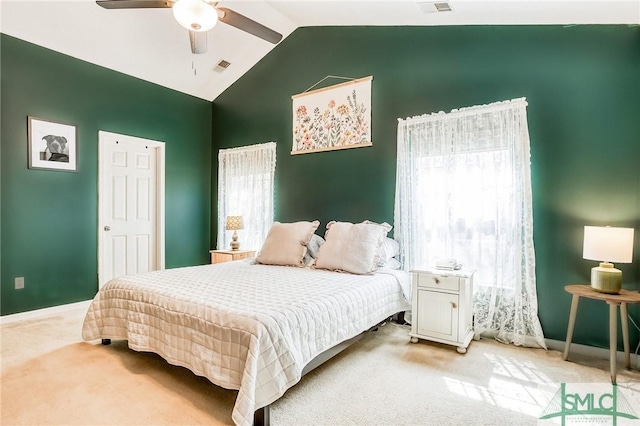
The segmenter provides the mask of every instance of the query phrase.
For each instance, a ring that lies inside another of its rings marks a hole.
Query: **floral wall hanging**
[[[370,76],[292,96],[293,104],[293,143],[291,155],[359,147],[372,146],[371,135],[371,86],[373,77]]]

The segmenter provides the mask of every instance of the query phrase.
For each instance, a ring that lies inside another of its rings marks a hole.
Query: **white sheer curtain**
[[[432,265],[437,258],[455,258],[467,269],[476,268],[474,295],[475,333],[494,337],[499,341],[518,345],[546,347],[537,311],[530,163],[530,151],[525,98],[508,101],[398,120],[398,151],[395,208],[395,237],[401,245],[401,259],[406,270],[423,265]]]
[[[217,249],[229,249],[232,233],[226,230],[226,216],[243,216],[244,229],[238,232],[240,245],[240,249],[259,250],[262,245],[273,222],[274,200],[274,180],[276,160],[276,142],[270,142],[244,147],[220,150],[218,156],[218,226]]]

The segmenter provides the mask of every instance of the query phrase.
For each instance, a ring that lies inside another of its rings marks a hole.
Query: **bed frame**
[[[367,333],[373,331],[377,331],[378,325],[377,325],[372,328],[327,350],[319,354],[308,363],[304,368],[302,372],[302,377],[308,373],[358,341]],[[257,410],[254,414],[253,426],[270,426],[270,404]]]
[[[404,312],[399,312],[388,319],[357,335],[352,338],[342,342],[337,345],[326,350],[315,357],[303,368],[302,377],[330,359],[360,340],[368,333],[377,331],[379,326],[391,320],[394,320],[400,324],[404,324]],[[270,404],[255,411],[253,423],[254,426],[270,426]],[[111,339],[102,339],[101,341],[102,345],[107,345],[111,344]]]

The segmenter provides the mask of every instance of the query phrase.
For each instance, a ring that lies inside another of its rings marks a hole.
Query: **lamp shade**
[[[591,269],[591,286],[595,291],[612,294],[618,294],[622,286],[622,272],[618,269],[614,268],[613,262],[628,263],[632,262],[633,252],[633,243],[634,229],[630,228],[600,227],[590,226],[585,226],[584,233],[583,258],[602,262],[598,266]]]
[[[631,263],[633,255],[633,248],[634,228],[629,228],[607,227],[584,226],[584,235],[583,258],[591,260],[621,263]]]
[[[227,216],[226,221],[226,229],[229,230],[238,230],[243,229],[243,217],[241,216]]]
[[[201,32],[203,31],[207,31],[214,27],[218,21],[218,14],[215,8],[211,5],[203,0],[179,0],[173,5],[172,9],[174,17],[179,24],[188,30]]]

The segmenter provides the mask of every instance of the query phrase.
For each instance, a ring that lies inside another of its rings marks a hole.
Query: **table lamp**
[[[238,239],[237,230],[243,229],[243,216],[227,216],[226,221],[226,229],[234,231],[230,245],[232,250],[238,250],[240,245]]]
[[[622,272],[614,267],[612,262],[625,263],[632,263],[633,247],[634,228],[629,228],[584,226],[584,234],[583,257],[585,259],[601,261],[600,265],[591,269],[591,285],[593,289],[599,292],[613,294],[618,294],[622,286]]]

